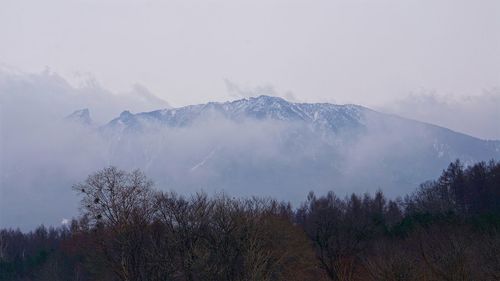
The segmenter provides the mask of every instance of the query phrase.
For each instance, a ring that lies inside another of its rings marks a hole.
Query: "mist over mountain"
[[[108,92],[95,85],[91,88],[74,88],[55,74],[46,73],[38,75],[0,75],[1,127],[0,142],[1,226],[18,226],[26,230],[40,223],[54,225],[76,214],[78,199],[70,188],[95,170],[111,165],[124,169],[141,169],[156,182],[157,187],[185,194],[203,190],[209,193],[225,192],[233,196],[271,196],[296,203],[312,190],[320,194],[333,189],[339,196],[353,192],[366,192],[381,189],[391,197],[408,193],[424,181],[435,178],[447,164],[457,158],[468,164],[483,160],[500,159],[500,142],[483,140],[433,125],[378,112],[362,106],[291,102],[279,97],[267,96],[249,97],[226,102],[214,102],[175,108],[151,95],[133,95],[122,98]]]
[[[381,113],[356,105],[347,105],[292,103],[278,97],[259,96],[222,103],[212,103],[134,114],[126,111],[98,130],[110,141],[111,162],[124,164],[128,168],[139,166],[168,186],[194,191],[202,187],[208,190],[225,190],[238,195],[268,195],[293,200],[309,189],[321,192],[334,189],[342,193],[372,191],[381,187],[392,196],[407,192],[425,180],[432,179],[448,163],[459,157],[466,163],[500,157],[500,143],[496,141],[485,141],[436,126]]]
[[[106,122],[124,110],[141,111],[153,110],[170,106],[167,102],[151,93],[147,88],[139,84],[132,85],[129,91],[117,94],[111,92],[100,86],[96,79],[91,77],[86,77],[75,87],[59,74],[52,72],[48,69],[40,73],[24,73],[14,69],[0,66],[0,103],[4,116],[15,116],[18,121],[24,116],[29,118],[30,123],[38,121],[47,122],[62,118],[76,110],[88,108],[92,110],[92,117],[99,123]]]
[[[440,94],[430,91],[426,91],[410,95],[380,107],[380,111],[391,113],[401,116],[434,124],[448,128],[484,139],[500,139],[500,125],[498,121],[500,118],[500,88],[488,89],[474,95],[453,96]]]

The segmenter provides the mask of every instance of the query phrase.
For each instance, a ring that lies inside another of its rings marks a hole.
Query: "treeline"
[[[74,188],[81,196],[81,217],[72,221],[68,226],[48,229],[42,226],[29,233],[23,233],[18,230],[0,230],[0,280],[126,280],[130,281],[179,280],[249,281],[254,280],[455,280],[500,280],[500,162],[479,163],[466,168],[458,160],[447,168],[437,180],[423,184],[412,194],[391,201],[380,192],[339,198],[333,192],[320,196],[311,193],[299,208],[293,209],[289,203],[259,198],[242,199],[229,197],[223,194],[209,197],[203,193],[188,197],[154,190],[151,182],[139,170],[129,173],[112,167],[99,171]]]

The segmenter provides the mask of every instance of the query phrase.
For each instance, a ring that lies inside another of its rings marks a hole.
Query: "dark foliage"
[[[311,192],[300,208],[293,210],[289,204],[269,199],[254,198],[246,199],[230,198],[223,194],[211,197],[201,194],[188,197],[153,190],[151,182],[139,171],[129,173],[109,167],[92,175],[84,182],[73,187],[82,197],[82,216],[67,226],[56,228],[40,227],[29,233],[8,229],[0,231],[0,280],[128,280],[132,281],[151,280],[344,280],[500,280],[500,162],[480,163],[466,167],[457,160],[447,168],[437,180],[423,184],[412,194],[402,199],[389,200],[380,192],[339,198],[332,192],[320,197]]]

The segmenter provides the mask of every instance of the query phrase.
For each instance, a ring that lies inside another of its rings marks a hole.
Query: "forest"
[[[68,224],[58,227],[41,226],[30,232],[11,229],[0,230],[0,280],[57,280],[186,281],[211,280],[217,281],[326,280],[346,281],[363,280],[409,281],[419,280],[500,280],[500,162],[482,162],[467,166],[457,160],[449,165],[436,180],[423,183],[410,194],[397,198],[387,198],[381,190],[373,194],[354,194],[341,198],[333,192],[322,194],[309,193],[299,207],[270,198],[240,198],[222,194],[205,194],[181,195],[156,189],[151,181],[139,170],[129,172],[110,167],[93,173],[83,182],[73,186],[76,195],[81,198],[81,214]]]

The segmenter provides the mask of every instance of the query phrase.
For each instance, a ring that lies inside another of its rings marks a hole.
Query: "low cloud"
[[[77,210],[76,205],[77,199],[70,189],[71,185],[85,178],[88,174],[109,164],[106,142],[90,129],[75,122],[67,122],[63,119],[77,109],[89,108],[91,116],[99,125],[105,123],[125,109],[133,111],[142,111],[168,107],[168,103],[156,97],[144,87],[139,85],[134,86],[129,93],[117,95],[100,87],[96,80],[89,79],[79,87],[71,86],[64,78],[47,70],[41,73],[29,74],[0,68],[0,227],[6,225],[27,228],[39,223],[57,225],[61,216],[70,216],[75,214]]]
[[[297,102],[298,100],[296,96],[291,91],[287,91],[283,93],[279,93],[272,84],[266,84],[253,87],[244,87],[228,79],[224,79],[224,81],[228,95],[232,98],[237,98],[235,99],[243,98],[256,97],[261,95],[274,96],[278,96],[282,97],[288,101],[293,102]]]
[[[0,68],[0,105],[2,105],[2,113],[5,119],[11,116],[28,116],[34,121],[41,118],[44,122],[48,119],[61,118],[77,110],[84,108],[89,108],[93,119],[99,123],[104,123],[115,117],[123,110],[129,110],[133,112],[139,112],[171,107],[168,103],[151,93],[145,86],[138,84],[133,85],[130,91],[118,94],[113,93],[101,87],[98,81],[90,75],[82,76],[78,87],[73,86],[62,77],[48,69],[41,73],[23,73]]]
[[[153,95],[144,86],[136,85],[127,93],[117,95],[104,89],[92,78],[78,87],[72,86],[57,74],[48,71],[38,74],[0,72],[0,226],[18,226],[27,230],[38,224],[59,225],[62,218],[70,218],[78,213],[78,198],[70,188],[74,184],[83,180],[89,174],[110,165],[129,170],[139,168],[156,182],[158,188],[173,189],[181,193],[192,193],[202,189],[210,193],[224,190],[235,196],[271,196],[297,204],[311,190],[321,193],[334,189],[341,196],[351,192],[366,192],[381,188],[391,196],[404,194],[423,180],[432,179],[451,159],[445,155],[449,150],[451,158],[461,156],[436,141],[435,135],[421,124],[372,112],[364,122],[367,127],[335,132],[327,130],[316,131],[314,127],[301,121],[287,122],[266,119],[230,120],[216,111],[207,110],[205,115],[186,126],[168,127],[161,123],[149,122],[146,130],[140,134],[112,133],[108,136],[94,127],[63,119],[75,109],[89,108],[94,119],[102,125],[126,109],[137,112],[169,107],[167,103]],[[245,89],[226,80],[229,92],[236,96],[275,95],[276,91],[270,86]],[[482,97],[486,100],[468,102],[467,112],[480,111],[482,102],[488,101],[492,107],[499,102],[496,95]],[[419,103],[452,110],[454,105],[433,96]],[[345,127],[357,127],[358,122],[341,118],[335,124],[346,122]],[[418,98],[395,108],[413,107]],[[440,153],[446,156],[437,160],[428,161]]]
[[[494,88],[475,95],[457,97],[438,94],[431,92],[415,93],[397,101],[380,107],[379,110],[409,118],[441,126],[463,133],[484,139],[489,139],[500,140],[500,88]]]

